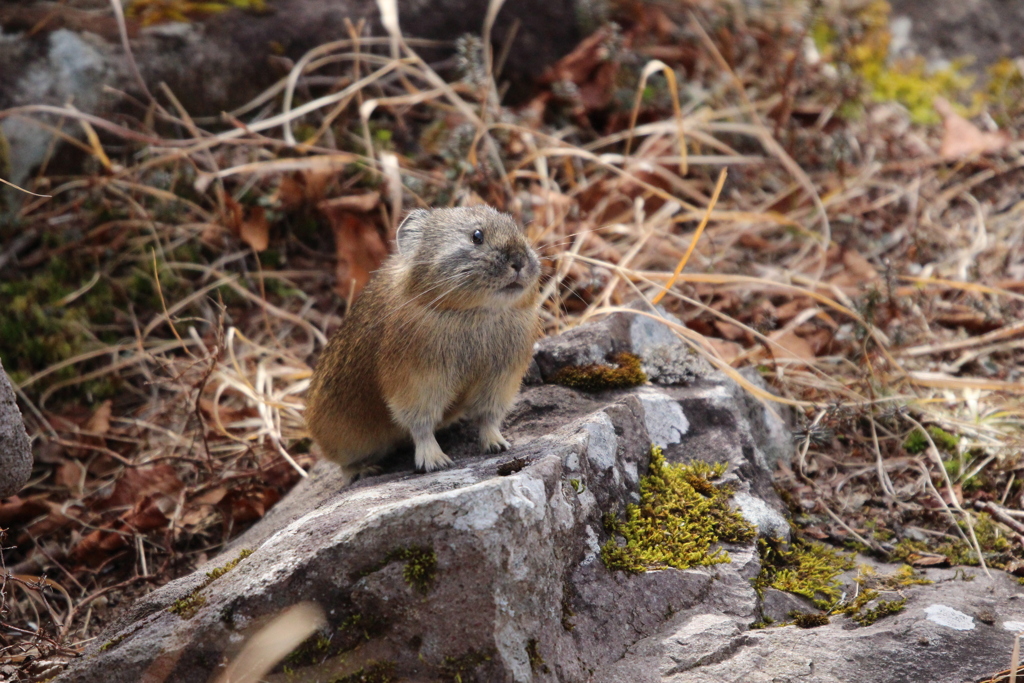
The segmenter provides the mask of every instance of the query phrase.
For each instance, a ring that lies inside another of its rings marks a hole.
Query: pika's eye
[[[476,229],[472,235],[472,240],[474,244],[479,245],[483,244],[484,240],[484,234],[482,230]]]

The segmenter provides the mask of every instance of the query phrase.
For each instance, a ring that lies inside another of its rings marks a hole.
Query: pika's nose
[[[516,271],[517,275],[520,274],[525,264],[525,259],[521,256],[513,256],[510,262],[511,267]]]

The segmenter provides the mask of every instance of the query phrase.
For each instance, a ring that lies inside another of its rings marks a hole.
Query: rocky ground
[[[200,570],[137,601],[59,680],[68,682],[205,681],[229,664],[271,618],[299,602],[317,605],[325,617],[315,635],[291,653],[268,681],[566,681],[616,682],[785,681],[961,681],[978,679],[1007,663],[1014,632],[1024,628],[1024,603],[1016,579],[998,571],[988,578],[977,570],[932,570],[908,580],[898,567],[865,560],[842,579],[842,606],[873,584],[890,600],[865,604],[900,607],[865,618],[872,608],[815,622],[813,629],[790,625],[795,612],[821,614],[808,599],[754,584],[764,561],[754,540],[724,545],[729,562],[681,569],[665,565],[636,573],[608,569],[601,548],[611,538],[602,518],[640,500],[637,484],[649,465],[651,444],[661,447],[671,463],[728,463],[720,483],[732,485],[733,503],[764,537],[786,537],[790,529],[770,478],[777,461],[793,456],[785,422],[695,356],[659,323],[645,316],[622,315],[540,343],[532,378],[508,421],[513,450],[498,457],[475,455],[468,435],[457,429],[444,440],[457,463],[448,471],[420,475],[410,472],[409,453],[399,454],[385,471],[339,491],[337,469],[324,462],[266,517]],[[624,351],[639,354],[653,384],[587,394],[544,382],[566,365],[583,366]]]

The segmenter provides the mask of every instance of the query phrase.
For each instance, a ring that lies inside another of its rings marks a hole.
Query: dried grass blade
[[[644,66],[638,85],[628,128],[629,133],[625,145],[625,155],[629,156],[634,133],[635,126],[648,78],[655,72],[660,71],[665,75],[670,91],[676,128],[676,133],[680,156],[679,169],[680,175],[685,176],[688,172],[687,150],[685,138],[685,132],[678,92],[678,85],[674,70],[660,60],[653,60]]]
[[[704,215],[693,237],[687,250],[677,266],[674,272],[662,291],[657,294],[652,300],[653,304],[657,305],[665,295],[675,284],[681,274],[709,220],[712,212],[719,198],[727,176],[727,168],[722,168],[713,193]]]

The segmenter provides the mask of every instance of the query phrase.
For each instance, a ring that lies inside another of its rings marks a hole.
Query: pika
[[[516,396],[539,334],[539,260],[514,219],[489,207],[413,210],[397,229],[397,249],[374,274],[330,340],[313,373],[305,413],[308,430],[326,457],[341,465],[346,484],[369,469],[394,446],[412,438],[417,471],[432,471],[452,464],[438,444],[434,431],[464,417],[478,424],[480,446],[484,452],[497,453],[511,446],[500,432],[501,423]]]

